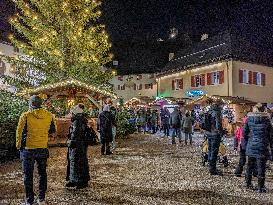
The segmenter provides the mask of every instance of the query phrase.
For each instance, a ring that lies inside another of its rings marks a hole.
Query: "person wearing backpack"
[[[71,120],[72,123],[70,127],[69,132],[67,143],[68,147],[68,154],[67,175],[66,179],[68,182],[65,187],[76,187],[76,189],[82,189],[88,187],[88,181],[90,180],[88,160],[87,154],[88,148],[88,143],[86,140],[86,131],[88,128],[88,121],[84,112],[84,104],[79,104],[70,110],[72,115]]]
[[[33,179],[34,165],[36,160],[38,170],[39,180],[39,187],[38,204],[41,205],[46,204],[45,200],[45,196],[47,188],[47,174],[46,170],[47,162],[47,158],[49,157],[48,146],[48,135],[56,132],[56,122],[53,114],[42,108],[42,104],[43,100],[37,95],[32,95],[29,100],[29,111],[22,114],[20,117],[16,133],[16,145],[17,149],[20,149],[20,158],[22,162],[23,179],[24,183],[26,198],[26,204],[30,205],[34,204]]]
[[[184,132],[185,136],[185,143],[187,146],[188,140],[189,139],[190,141],[190,145],[192,145],[192,129],[193,123],[192,123],[194,120],[190,114],[188,113],[190,112],[186,112],[186,113],[182,120],[182,128]]]
[[[209,167],[209,171],[211,175],[219,175],[220,173],[221,172],[217,171],[216,166],[219,149],[220,144],[223,131],[222,122],[221,105],[220,107],[221,102],[219,101],[207,101],[210,106],[209,112],[205,113],[204,113],[201,125],[201,129],[205,130],[205,135],[207,136],[208,140],[208,155]]]

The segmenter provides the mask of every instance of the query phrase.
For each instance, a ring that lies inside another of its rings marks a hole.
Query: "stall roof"
[[[70,91],[74,91],[78,92],[78,95],[82,95],[92,93],[98,93],[102,95],[111,97],[117,100],[117,96],[115,94],[99,88],[96,86],[85,83],[72,79],[71,80],[67,80],[62,82],[58,82],[53,84],[49,84],[41,86],[35,88],[31,88],[23,90],[22,91],[17,93],[17,95],[22,96],[26,96],[34,94],[40,94],[40,93],[44,94],[53,95],[53,94],[58,92],[63,95],[68,96]]]

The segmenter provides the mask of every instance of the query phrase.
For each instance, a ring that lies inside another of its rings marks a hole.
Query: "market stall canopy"
[[[126,104],[124,105],[146,105],[153,100],[149,97],[147,96],[141,96],[137,98],[136,97],[132,98],[124,103]]]
[[[166,105],[177,104],[181,104],[181,105],[185,104],[186,101],[190,101],[192,99],[187,98],[183,98],[167,97],[159,97],[155,99],[152,103],[152,105],[156,105],[161,106]]]
[[[254,105],[257,103],[243,98],[238,97],[226,96],[220,96],[216,95],[210,96],[206,94],[206,95],[203,96],[193,101],[187,103],[186,105],[200,104],[204,103],[208,100],[217,101],[222,101],[223,104],[239,104]]]
[[[83,97],[87,94],[92,94],[94,95],[99,94],[105,97],[110,97],[116,99],[118,98],[115,94],[102,89],[96,86],[85,83],[73,79],[71,80],[67,80],[62,82],[58,82],[53,84],[44,85],[39,87],[27,89],[17,93],[17,95],[22,96],[27,96],[35,94],[45,94],[49,96],[57,96],[55,95],[62,96],[69,96],[73,95],[78,96],[83,96]]]

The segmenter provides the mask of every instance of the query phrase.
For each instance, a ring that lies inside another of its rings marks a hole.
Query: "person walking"
[[[113,153],[110,150],[110,142],[112,142],[113,138],[112,126],[116,126],[116,123],[113,115],[111,114],[109,105],[105,105],[102,112],[99,114],[98,125],[98,130],[100,133],[100,138],[102,146],[101,147],[101,154],[104,155],[109,155]]]
[[[164,131],[164,136],[165,136],[169,137],[170,123],[170,114],[167,108],[165,107],[166,108],[162,109],[160,114],[161,120],[161,125]]]
[[[257,104],[253,109],[253,112],[248,114],[246,122],[243,128],[243,138],[247,141],[246,154],[248,156],[248,160],[246,176],[246,187],[251,189],[253,188],[252,181],[252,177],[254,169],[256,163],[257,168],[258,186],[257,191],[261,193],[266,192],[265,181],[266,163],[268,159],[272,160],[273,146],[272,127],[269,116],[265,111],[265,107],[261,104]]]
[[[16,145],[17,149],[20,149],[20,158],[22,162],[23,179],[24,183],[26,198],[26,203],[24,204],[30,205],[34,204],[33,179],[34,165],[36,160],[38,170],[39,180],[39,187],[38,204],[41,205],[46,204],[45,199],[46,192],[47,188],[47,174],[46,170],[47,162],[47,158],[49,157],[48,144],[48,135],[56,132],[56,122],[53,114],[42,108],[42,99],[36,95],[32,95],[29,100],[29,111],[22,114],[20,117],[16,133]]]
[[[191,146],[192,144],[192,128],[194,119],[193,119],[189,113],[190,112],[186,112],[186,113],[182,120],[182,128],[185,135],[185,142],[186,146],[189,138],[190,144]]]
[[[181,135],[181,124],[182,118],[181,113],[178,108],[179,107],[175,107],[173,112],[171,114],[170,118],[170,122],[172,133],[172,144],[176,144],[175,137],[178,137],[179,141],[180,144],[182,142]]]
[[[88,121],[84,112],[84,104],[79,104],[70,111],[72,115],[71,120],[72,124],[70,128],[67,142],[68,146],[68,156],[67,175],[66,180],[69,181],[66,185],[66,187],[76,187],[76,189],[80,189],[88,187],[88,181],[90,180],[88,160],[87,154],[88,150],[88,144],[86,140],[86,132],[88,125]]]
[[[204,113],[201,125],[201,129],[205,130],[205,135],[207,136],[208,140],[208,155],[209,167],[209,171],[211,175],[219,175],[221,174],[216,168],[217,159],[222,135],[223,131],[222,122],[222,116],[221,112],[220,101],[210,101],[209,99],[207,103],[211,106],[208,112]]]

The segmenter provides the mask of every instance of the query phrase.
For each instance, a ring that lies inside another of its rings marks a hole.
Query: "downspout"
[[[230,96],[230,88],[229,75],[229,68],[228,61],[226,61],[227,71],[227,87],[228,85],[227,92],[228,96]]]

